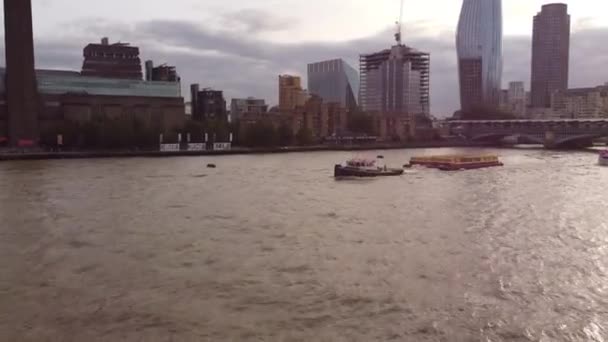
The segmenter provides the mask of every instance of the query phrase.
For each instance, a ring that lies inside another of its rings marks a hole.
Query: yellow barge
[[[468,156],[447,155],[443,156],[424,156],[411,158],[410,165],[419,165],[446,171],[467,170],[503,166],[504,164],[499,160],[498,156],[492,155]]]

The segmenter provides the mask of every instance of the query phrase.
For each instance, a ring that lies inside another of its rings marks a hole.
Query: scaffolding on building
[[[400,44],[394,47],[400,47],[401,53],[404,62],[411,62],[413,70],[420,72],[420,100],[423,114],[430,115],[430,53],[422,52],[408,46]],[[392,51],[391,49],[386,49],[379,52],[360,55],[360,85],[359,102],[361,107],[364,111],[368,109],[376,94],[372,94],[373,89],[370,89],[369,78],[368,78],[370,71],[379,69],[383,62],[388,61]]]

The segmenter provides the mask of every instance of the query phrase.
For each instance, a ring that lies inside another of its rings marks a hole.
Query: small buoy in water
[[[216,168],[216,165],[214,164],[209,163],[211,164],[207,164],[207,168]]]
[[[384,156],[382,155],[378,155],[377,158],[380,159],[384,159]]]

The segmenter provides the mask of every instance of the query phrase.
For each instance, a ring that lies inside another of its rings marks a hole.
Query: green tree
[[[267,147],[276,146],[278,141],[277,137],[277,133],[272,124],[264,121],[259,121],[247,128],[246,132],[245,143],[247,146],[254,147]]]
[[[292,128],[288,126],[290,125],[285,124],[281,124],[278,129],[277,132],[278,141],[279,145],[284,146],[288,146],[292,145],[294,140],[294,136]]]
[[[197,142],[199,143],[204,142],[204,134],[207,130],[204,124],[198,121],[190,120],[184,124],[184,126],[182,130],[186,135],[189,134],[192,142]]]
[[[298,145],[302,146],[311,145],[313,142],[313,135],[311,130],[307,128],[301,128],[296,135],[296,140],[298,144]]]
[[[348,127],[350,131],[356,134],[369,135],[374,135],[373,128],[373,120],[372,116],[366,113],[362,112],[355,112],[350,115],[348,122]]]

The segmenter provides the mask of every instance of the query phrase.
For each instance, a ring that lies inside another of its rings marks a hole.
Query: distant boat
[[[345,165],[337,164],[334,168],[334,177],[369,177],[392,176],[396,176],[403,175],[404,171],[403,169],[397,169],[377,166],[375,160],[357,159],[353,159],[346,161]]]
[[[411,158],[410,165],[420,165],[432,168],[436,168],[445,171],[467,170],[494,167],[503,166],[504,164],[499,161],[498,157],[493,155],[473,156],[451,156],[428,156]]]
[[[207,164],[207,168],[214,168],[218,167],[214,164],[210,163],[211,164]]]
[[[599,155],[598,159],[599,165],[604,166],[608,166],[608,150],[604,150],[600,152]]]

